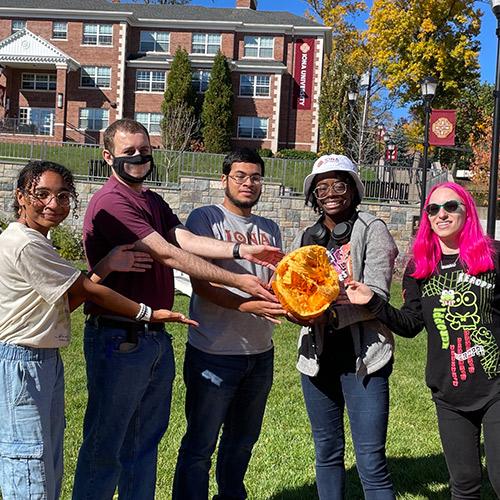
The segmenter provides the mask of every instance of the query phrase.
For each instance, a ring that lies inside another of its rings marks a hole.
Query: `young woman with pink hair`
[[[500,498],[500,242],[492,240],[485,235],[480,225],[475,204],[470,194],[457,183],[445,183],[433,187],[426,201],[425,210],[412,249],[413,254],[403,276],[404,304],[401,310],[396,309],[375,294],[365,284],[350,282],[346,293],[353,304],[365,304],[372,313],[396,333],[405,337],[414,337],[425,327],[428,333],[426,380],[436,406],[440,436],[449,472],[452,499],[480,499],[481,461],[480,438],[482,429],[489,478],[496,493]]]

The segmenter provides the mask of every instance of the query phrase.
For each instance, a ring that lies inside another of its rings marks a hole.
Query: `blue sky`
[[[482,25],[481,33],[479,39],[481,43],[481,51],[479,60],[481,69],[481,79],[490,83],[494,83],[495,73],[496,49],[497,45],[495,32],[496,26],[496,19],[489,5],[489,2],[482,2],[478,4],[483,12]],[[258,10],[287,10],[298,15],[303,15],[307,8],[307,3],[303,0],[258,0]],[[237,0],[192,0],[191,4],[212,7],[234,7]],[[370,0],[366,1],[370,4]]]

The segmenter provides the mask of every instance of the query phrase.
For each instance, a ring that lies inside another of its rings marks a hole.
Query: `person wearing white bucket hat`
[[[393,338],[391,332],[364,307],[349,304],[344,292],[322,317],[307,323],[289,318],[303,325],[299,341],[298,369],[301,373],[302,388],[315,444],[317,488],[320,500],[340,500],[345,498],[345,471],[344,456],[345,444],[343,414],[347,407],[358,470],[366,500],[393,500],[395,496],[387,465],[385,451],[389,406],[389,376],[392,370],[393,354]],[[304,181],[305,202],[321,215],[316,223],[299,234],[294,243],[295,248],[313,244],[322,245],[329,250],[341,281],[361,276],[375,293],[388,300],[394,262],[397,255],[397,248],[384,222],[370,214],[356,209],[364,196],[364,187],[355,164],[347,156],[330,154],[319,157]]]

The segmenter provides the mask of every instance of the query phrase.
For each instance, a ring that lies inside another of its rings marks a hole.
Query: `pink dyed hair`
[[[437,189],[446,188],[453,190],[463,201],[465,208],[465,222],[459,236],[459,259],[468,274],[475,275],[494,269],[493,255],[494,251],[492,241],[489,236],[485,235],[480,223],[475,203],[469,192],[461,186],[451,181],[434,186],[429,193],[425,202],[426,207],[431,196]],[[421,218],[420,223],[412,248],[413,257],[415,264],[415,270],[412,276],[418,279],[428,278],[435,272],[442,255],[442,252],[438,236],[432,231],[428,216],[424,213]]]

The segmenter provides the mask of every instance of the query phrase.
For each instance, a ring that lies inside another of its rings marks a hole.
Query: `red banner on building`
[[[431,112],[429,138],[429,144],[435,146],[451,146],[455,145],[456,110],[441,110],[433,109]]]
[[[312,99],[312,90],[314,62],[314,49],[315,39],[311,38],[302,38],[296,40],[294,46],[294,108],[298,110],[304,110],[311,109]]]

